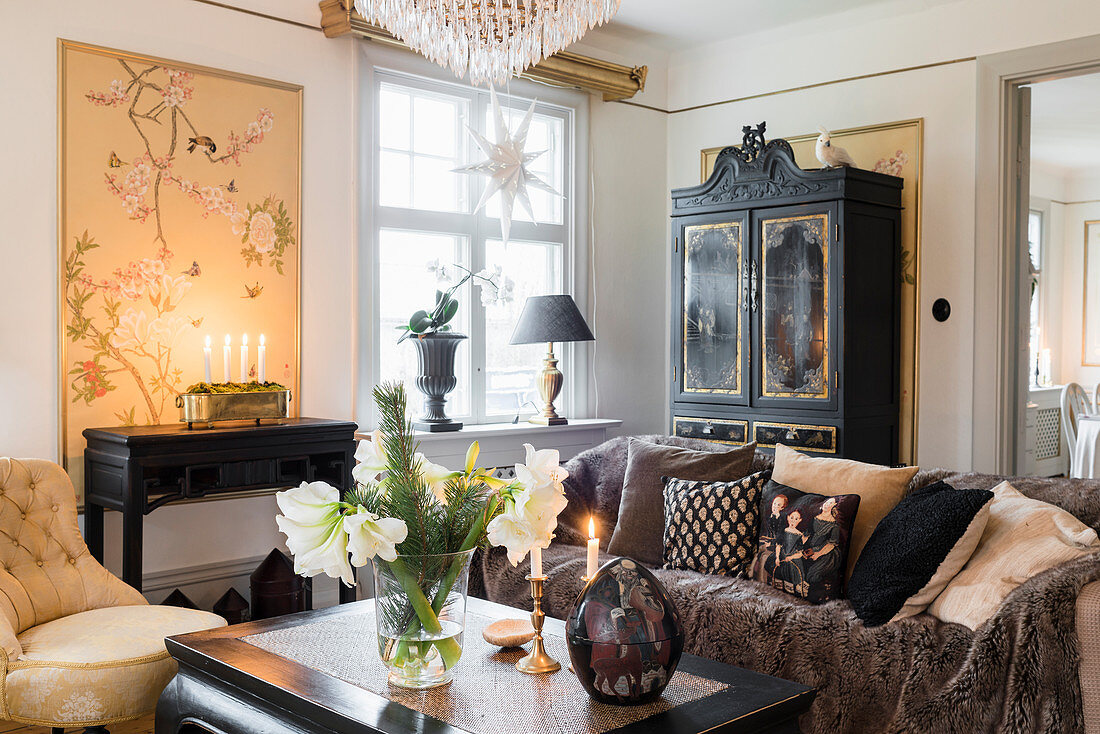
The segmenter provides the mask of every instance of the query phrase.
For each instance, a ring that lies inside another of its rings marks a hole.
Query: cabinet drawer
[[[753,437],[760,448],[773,448],[778,443],[805,451],[833,454],[837,453],[837,427],[833,426],[769,422],[753,422]]]
[[[710,419],[706,418],[675,416],[674,421],[674,435],[681,437],[703,439],[723,443],[742,445],[748,442],[748,420]]]

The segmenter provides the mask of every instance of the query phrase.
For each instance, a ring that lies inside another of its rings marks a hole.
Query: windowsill
[[[499,423],[472,425],[466,425],[461,430],[452,432],[437,432],[415,431],[417,441],[429,442],[452,437],[461,437],[467,440],[474,440],[490,437],[504,437],[557,434],[573,431],[599,429],[607,430],[620,426],[623,421],[616,419],[575,419],[564,425],[549,426],[534,424],[524,420],[517,423]]]
[[[622,421],[618,419],[571,419],[569,423],[564,425],[548,426],[533,424],[524,420],[517,423],[466,424],[460,431],[442,432],[413,431],[418,442],[425,443],[444,441],[449,439],[478,440],[486,438],[559,435],[564,433],[597,429],[606,431],[621,426]],[[364,432],[356,433],[356,439],[366,438],[368,434]]]

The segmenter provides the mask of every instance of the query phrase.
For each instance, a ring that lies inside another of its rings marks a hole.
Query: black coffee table
[[[365,689],[263,649],[241,639],[249,636],[371,612],[373,599],[350,604],[168,638],[166,647],[179,664],[179,672],[162,694],[156,713],[155,734],[198,734],[213,731],[225,734],[378,733],[464,734],[463,730]],[[797,734],[797,718],[808,710],[815,696],[813,688],[685,654],[677,671],[726,684],[724,690],[675,707],[615,730],[616,734],[730,732],[741,734]],[[493,618],[517,618],[524,612],[471,597],[467,613]],[[547,618],[545,634],[564,634],[563,622]],[[515,732],[520,732],[527,712],[517,711]],[[377,654],[373,647],[359,654]],[[463,675],[461,662],[454,675]],[[553,675],[573,675],[565,670]],[[560,707],[568,702],[554,701]]]

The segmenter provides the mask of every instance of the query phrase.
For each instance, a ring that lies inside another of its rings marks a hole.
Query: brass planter
[[[289,417],[290,390],[231,393],[188,393],[176,395],[176,405],[180,410],[180,421],[188,423],[188,428],[193,428],[195,424],[205,424],[208,429],[216,422],[225,421],[253,420],[258,424],[265,419],[284,419]]]

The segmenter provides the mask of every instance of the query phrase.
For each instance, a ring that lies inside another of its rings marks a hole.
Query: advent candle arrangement
[[[247,333],[242,335],[239,351],[239,375],[237,383],[234,383],[231,372],[232,341],[230,334],[225,334],[222,354],[223,384],[246,384],[256,382],[263,384],[267,383],[266,374],[266,352],[267,348],[265,335],[261,333],[257,353],[256,371],[254,381],[250,376],[250,365],[248,339]],[[204,382],[212,385],[212,356],[211,337],[207,335],[204,342],[203,355]]]

